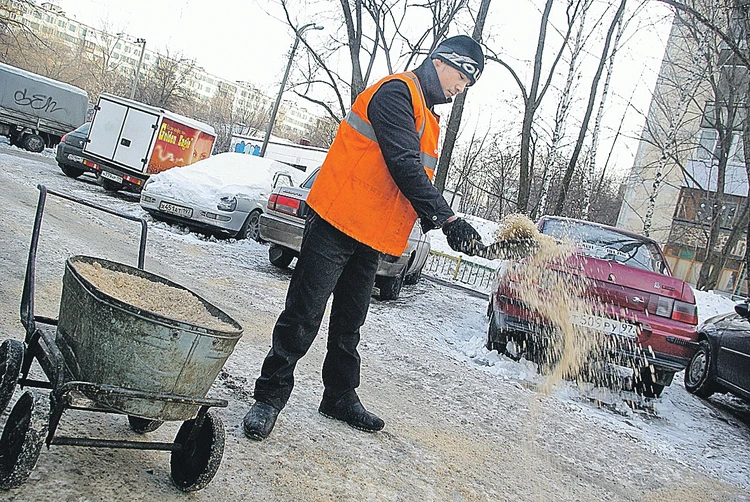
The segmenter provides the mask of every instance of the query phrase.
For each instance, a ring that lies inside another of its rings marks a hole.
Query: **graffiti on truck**
[[[27,95],[28,91],[25,87],[23,90],[17,90],[14,94],[15,103],[19,106],[28,106],[35,110],[41,110],[49,113],[53,113],[59,111],[66,111],[64,107],[59,107],[57,102],[50,96],[42,94],[34,94],[29,97]]]

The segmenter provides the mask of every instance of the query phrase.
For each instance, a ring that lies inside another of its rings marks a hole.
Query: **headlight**
[[[222,197],[217,205],[217,209],[224,211],[234,211],[237,206],[237,197]]]

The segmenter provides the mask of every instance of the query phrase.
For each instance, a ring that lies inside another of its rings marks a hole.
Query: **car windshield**
[[[648,240],[641,240],[634,236],[621,233],[615,230],[581,222],[553,220],[544,222],[542,233],[563,240],[573,241],[586,255],[591,257],[620,263],[661,274],[669,274],[662,255],[656,244]]]

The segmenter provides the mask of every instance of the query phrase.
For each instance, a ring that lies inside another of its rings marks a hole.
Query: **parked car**
[[[750,401],[750,314],[747,300],[735,306],[735,312],[715,316],[703,322],[698,329],[698,340],[697,349],[685,371],[684,381],[685,389],[705,399],[716,392],[723,393],[730,392]]]
[[[300,185],[295,187],[283,186],[275,188],[269,197],[266,211],[260,217],[260,238],[271,243],[269,249],[269,259],[272,264],[285,269],[299,253],[308,208],[305,201],[319,170],[319,167]],[[430,250],[429,238],[416,222],[409,237],[408,246],[401,257],[384,256],[380,261],[375,284],[379,291],[379,299],[389,300],[398,298],[403,284],[416,284],[419,280]]]
[[[635,391],[647,397],[658,397],[665,386],[670,385],[675,373],[685,368],[694,354],[697,337],[697,308],[692,288],[681,279],[673,277],[657,243],[651,239],[613,227],[584,221],[558,217],[542,217],[537,226],[540,232],[558,239],[571,239],[579,249],[563,263],[548,265],[550,271],[586,278],[590,295],[603,315],[589,315],[584,324],[608,335],[613,347],[607,357],[616,364],[633,368],[640,373],[633,376]],[[520,345],[543,346],[549,327],[525,306],[512,282],[513,267],[506,267],[499,277],[490,299],[487,348],[504,352],[509,341]]]
[[[187,166],[177,167],[152,175],[145,184],[140,197],[140,205],[156,218],[173,221],[210,232],[232,237],[258,239],[258,221],[271,191],[275,186],[296,185],[304,175],[301,171],[282,163],[264,158],[231,152],[215,155]]]
[[[56,151],[56,160],[63,173],[72,178],[77,178],[86,172],[91,172],[96,173],[100,170],[98,164],[87,156],[82,150],[90,129],[90,123],[86,122],[77,128],[63,135]]]

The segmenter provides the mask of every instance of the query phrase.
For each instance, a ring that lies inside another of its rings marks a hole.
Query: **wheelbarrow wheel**
[[[24,346],[21,342],[10,339],[5,339],[0,346],[0,414],[4,411],[12,397],[20,374],[24,356]]]
[[[16,402],[9,415],[0,439],[0,489],[9,489],[17,487],[24,483],[35,466],[47,434],[49,422],[49,405],[47,399],[31,391],[26,391]]]
[[[189,439],[195,420],[190,420],[183,423],[179,430],[174,443],[179,447],[171,452],[171,476],[174,483],[181,491],[188,492],[197,491],[207,486],[218,470],[223,454],[225,439],[225,434],[222,421],[217,415],[210,411],[204,416],[203,422],[194,435],[193,440]]]
[[[138,417],[132,416],[128,416],[128,419],[131,430],[137,433],[147,433],[152,432],[156,430],[164,423],[163,421],[146,419]]]

